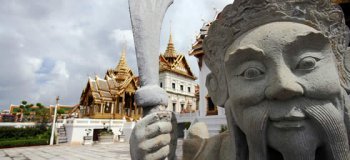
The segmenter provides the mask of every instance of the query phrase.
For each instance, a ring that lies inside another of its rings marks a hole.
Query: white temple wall
[[[200,88],[199,105],[199,116],[201,117],[205,117],[207,113],[207,98],[208,93],[207,89],[205,85],[207,76],[210,72],[209,68],[207,67],[205,63],[203,63],[199,74]],[[225,116],[225,112],[224,108],[220,107],[218,107],[218,116]]]
[[[102,129],[106,127],[111,128],[115,136],[114,139],[115,142],[117,140],[117,136],[121,134],[120,131],[124,131],[123,132],[125,136],[125,140],[128,141],[130,137],[132,128],[134,127],[134,122],[126,122],[126,120],[120,120],[98,119],[67,119],[64,123],[66,124],[57,124],[59,125],[63,125],[65,126],[68,143],[73,144],[83,144],[83,137],[87,135],[86,133],[86,129],[91,129],[89,136],[93,136],[93,130],[96,129]]]
[[[194,80],[174,73],[168,72],[161,72],[160,75],[160,85],[161,85],[163,89],[165,89],[168,94],[169,101],[168,102],[168,110],[177,112],[177,113],[181,112],[181,106],[182,104],[184,109],[185,109],[190,105],[192,110],[196,109],[195,86],[197,85]],[[175,110],[173,107],[173,103],[175,103]],[[175,84],[175,88],[173,88],[173,83]]]

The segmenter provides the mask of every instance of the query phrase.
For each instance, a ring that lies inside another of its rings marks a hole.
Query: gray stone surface
[[[135,97],[137,105],[144,107],[144,112],[149,107],[154,107],[160,105],[167,105],[168,100],[166,92],[161,88],[159,86],[159,67],[160,33],[162,25],[163,19],[168,8],[173,2],[173,0],[129,0],[129,6],[134,38],[135,44],[135,48],[137,59],[139,75],[140,75],[141,88],[137,90]]]
[[[128,143],[115,143],[113,144],[103,144],[105,145],[100,144],[89,146],[72,146],[63,144],[56,146],[42,146],[24,147],[4,149],[0,149],[0,160],[131,160],[130,156],[129,145]],[[176,153],[178,157],[182,157],[182,140],[179,140],[179,147]]]
[[[204,41],[205,61],[211,71],[207,78],[207,86],[209,94],[215,103],[225,107],[227,117],[229,132],[207,139],[195,138],[184,141],[184,159],[255,160],[294,160],[298,159],[313,160],[350,160],[349,141],[350,122],[349,113],[350,108],[349,87],[350,74],[347,66],[350,62],[347,58],[349,54],[349,31],[344,22],[342,12],[328,0],[311,1],[307,0],[275,1],[245,0],[235,0],[235,2],[224,9],[217,20],[211,25],[208,35]]]
[[[163,19],[168,8],[173,2],[173,0],[129,0],[129,6],[135,44],[135,48],[140,78],[141,86],[135,94],[135,99],[138,106],[142,106],[144,118],[137,123],[133,130],[130,141],[131,155],[132,159],[136,160],[143,159],[147,160],[162,159],[166,158],[170,160],[175,159],[175,153],[177,138],[176,124],[177,125],[175,114],[165,111],[165,107],[168,103],[168,96],[165,91],[159,85],[159,57],[160,33]]]
[[[349,96],[350,88],[349,30],[345,24],[342,11],[329,0],[291,0],[287,1],[273,0],[235,0],[232,4],[225,7],[216,21],[211,24],[208,35],[204,40],[205,62],[212,72],[207,77],[206,87],[214,103],[225,108],[229,131],[207,139],[198,134],[205,133],[200,129],[194,131],[190,139],[184,141],[183,147],[185,160],[312,160],[350,160],[349,142],[350,124],[350,100]],[[135,129],[136,141],[133,149],[141,148],[149,152],[134,159],[159,159],[154,157],[146,157],[154,153],[161,155],[170,153],[169,149],[164,147],[169,141],[169,136],[163,136],[165,131],[171,127],[160,122],[159,114],[146,117]],[[153,139],[153,143],[143,144]]]

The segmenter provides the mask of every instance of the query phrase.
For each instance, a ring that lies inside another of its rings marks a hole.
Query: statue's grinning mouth
[[[286,129],[300,129],[304,127],[305,123],[305,119],[307,118],[305,114],[300,108],[294,107],[287,113],[287,114],[279,116],[270,116],[269,119],[273,126],[277,127],[275,128]]]
[[[304,121],[276,121],[278,122],[274,121],[276,122],[271,122],[273,126],[280,129],[284,129],[288,130],[293,129],[300,129],[304,128]]]

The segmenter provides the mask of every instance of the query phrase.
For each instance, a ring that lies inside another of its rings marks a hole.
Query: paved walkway
[[[72,146],[68,145],[46,146],[42,146],[24,147],[4,149],[0,149],[0,160],[130,160],[129,149],[129,145],[126,141],[126,143],[104,144],[105,145],[99,144],[91,146]],[[179,141],[178,144],[179,148],[177,150],[177,155],[182,155],[182,149],[180,146],[182,145],[182,141]]]

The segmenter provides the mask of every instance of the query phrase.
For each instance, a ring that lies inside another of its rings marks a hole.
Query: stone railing
[[[67,119],[59,122],[63,123],[61,124],[70,125],[102,125],[109,126],[122,125],[127,121],[125,120],[118,120],[102,119]],[[59,124],[58,122],[60,121],[57,121],[58,125]]]
[[[192,122],[195,118],[199,116],[199,112],[197,111],[193,112],[187,113],[175,113],[177,120],[178,123],[188,122]]]

